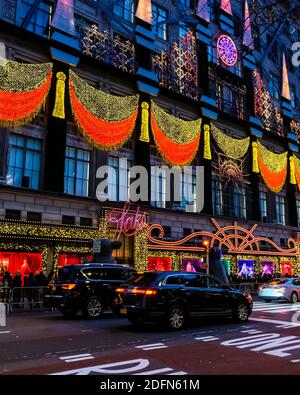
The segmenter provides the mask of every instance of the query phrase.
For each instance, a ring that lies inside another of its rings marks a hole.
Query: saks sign
[[[126,202],[123,209],[113,209],[109,214],[108,221],[108,225],[116,227],[116,239],[118,240],[122,234],[128,236],[132,236],[138,233],[148,227],[148,215],[145,211],[143,212],[139,206],[135,211],[130,210],[130,202]]]

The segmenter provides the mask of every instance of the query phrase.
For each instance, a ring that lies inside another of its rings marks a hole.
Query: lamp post
[[[206,254],[207,270],[208,275],[209,273],[209,242],[208,240],[204,240],[203,243],[204,248],[205,248]]]

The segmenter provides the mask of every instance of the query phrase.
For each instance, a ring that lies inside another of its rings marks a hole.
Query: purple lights
[[[236,63],[238,58],[236,46],[234,42],[229,36],[225,35],[221,35],[218,39],[217,43],[217,47],[218,55],[222,62],[226,65],[230,67],[234,66]]]
[[[183,271],[194,272],[200,271],[203,267],[202,263],[199,259],[193,258],[183,258],[182,261],[182,269]]]
[[[270,261],[262,261],[263,270],[262,275],[273,275],[275,271],[275,266],[274,262]]]

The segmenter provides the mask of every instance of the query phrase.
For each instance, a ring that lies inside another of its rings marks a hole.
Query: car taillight
[[[63,290],[71,290],[75,288],[76,286],[76,284],[62,284],[62,286],[61,286]]]
[[[140,294],[151,295],[155,295],[157,294],[157,290],[147,289],[148,290],[144,289],[140,289],[135,288],[127,290],[128,293]]]
[[[124,293],[125,292],[125,288],[117,288],[116,291],[118,293]]]
[[[277,286],[273,287],[278,291],[285,291],[285,287],[275,287]]]

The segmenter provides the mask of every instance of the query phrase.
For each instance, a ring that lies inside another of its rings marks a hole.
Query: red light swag
[[[45,101],[49,91],[52,77],[52,63],[40,64],[24,64],[7,60],[0,68],[0,127],[18,126],[31,121],[39,111]]]
[[[262,144],[258,142],[258,161],[259,165],[260,173],[264,181],[268,187],[271,191],[277,193],[281,191],[285,183],[287,175],[287,152],[280,154],[276,154],[266,149]]]
[[[186,121],[171,115],[167,113],[158,106],[152,100],[151,105],[151,126],[154,139],[157,147],[165,162],[173,166],[186,166],[190,164],[194,158],[198,150],[200,140],[201,118],[194,121]]]
[[[77,76],[74,72],[70,71],[69,87],[70,89],[70,98],[73,115],[79,128],[89,142],[94,146],[102,150],[114,150],[120,148],[130,137],[134,129],[138,111],[138,95],[125,97],[121,97],[107,94],[91,86]]]

